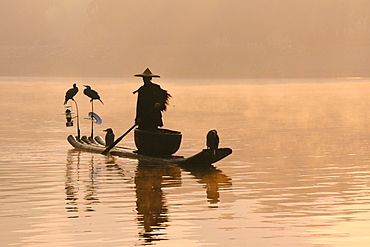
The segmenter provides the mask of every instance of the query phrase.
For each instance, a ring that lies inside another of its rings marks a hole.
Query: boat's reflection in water
[[[196,179],[196,182],[202,184],[206,191],[205,196],[212,207],[215,207],[219,201],[219,187],[231,186],[231,179],[217,169],[212,165],[188,165],[180,167],[176,165],[163,165],[156,163],[138,161],[136,171],[132,171],[134,178],[129,182],[135,184],[137,222],[140,228],[139,233],[139,241],[143,241],[145,245],[166,239],[166,230],[170,216],[167,201],[163,188],[173,188],[182,186],[182,171],[189,173]],[[78,197],[83,197],[83,201],[84,212],[94,212],[96,209],[92,206],[96,203],[106,203],[97,197],[100,188],[104,187],[104,175],[97,176],[97,173],[104,173],[104,171],[97,171],[97,165],[92,154],[88,169],[81,169],[80,166],[87,166],[81,162],[81,152],[72,149],[68,154],[66,172],[66,205],[67,212],[72,212],[70,218],[78,218],[78,207],[82,207],[78,201]],[[115,172],[118,177],[125,177],[125,173],[122,167],[116,163],[123,162],[116,157],[106,156],[104,161],[105,167],[99,167],[99,169],[104,169],[110,173]],[[77,195],[82,190],[77,187],[81,184],[84,184],[83,195]],[[83,174],[87,170],[89,174]]]
[[[219,170],[212,165],[206,165],[202,166],[198,165],[188,165],[179,167],[174,165],[162,165],[155,163],[139,161],[135,177],[138,221],[144,228],[140,236],[146,242],[158,241],[165,239],[161,230],[165,228],[168,221],[168,210],[165,197],[162,188],[171,187],[181,187],[181,170],[185,170],[194,176],[198,182],[205,185],[207,197],[210,203],[217,203],[219,200],[219,193],[218,191],[220,184],[231,186],[231,180]]]
[[[97,191],[95,166],[94,157],[92,156],[89,164],[89,168],[88,177],[86,178],[84,173],[84,178],[80,179],[80,151],[72,150],[68,152],[67,164],[66,169],[66,178],[65,189],[67,205],[66,207],[67,211],[76,213],[68,218],[78,218],[79,206],[78,199],[79,201],[79,195],[78,193],[80,189],[79,185],[82,180],[84,183],[83,193],[84,209],[83,211],[87,212],[91,212],[95,211],[93,204],[100,202],[97,195]],[[76,158],[75,162],[72,157]]]
[[[206,193],[208,201],[212,204],[216,204],[219,200],[219,187],[226,187],[231,186],[231,179],[227,176],[220,170],[211,165],[212,164],[201,166],[198,164],[193,164],[195,165],[188,164],[180,167],[191,174],[197,179],[198,183],[204,184],[206,189]]]

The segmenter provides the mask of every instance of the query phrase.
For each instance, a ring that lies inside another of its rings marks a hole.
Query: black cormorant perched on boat
[[[102,104],[104,104],[100,98],[99,94],[94,90],[93,91],[89,85],[83,85],[87,88],[84,89],[84,94],[91,98],[90,102],[91,102],[95,99],[99,100]]]
[[[219,138],[216,130],[212,130],[208,132],[206,139],[206,144],[207,148],[213,150],[213,154],[216,154],[216,150],[218,149],[219,142]]]
[[[114,142],[115,136],[112,129],[110,128],[106,129],[103,131],[107,132],[105,138],[105,142],[106,146],[111,146]]]
[[[78,93],[78,89],[76,85],[76,83],[74,83],[73,86],[73,88],[71,88],[66,92],[65,96],[65,100],[64,105],[67,104],[68,100],[73,99],[71,100],[75,100],[72,98]]]

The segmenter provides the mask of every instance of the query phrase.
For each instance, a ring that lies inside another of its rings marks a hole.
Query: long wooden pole
[[[125,133],[118,138],[117,137],[116,141],[104,150],[101,154],[105,155],[115,146],[130,132],[138,125],[136,123],[128,129]]]
[[[105,155],[115,146],[130,132],[139,124],[136,123],[128,129],[123,135],[116,139],[116,141],[104,150],[101,154]],[[158,108],[156,107],[153,108],[142,117],[142,119],[143,119],[149,115],[155,108]]]

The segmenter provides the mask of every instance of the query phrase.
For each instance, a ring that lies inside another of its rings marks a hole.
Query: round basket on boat
[[[158,129],[154,131],[135,129],[134,135],[135,143],[139,153],[153,155],[170,155],[174,153],[179,149],[181,142],[182,136],[181,132],[164,129]]]

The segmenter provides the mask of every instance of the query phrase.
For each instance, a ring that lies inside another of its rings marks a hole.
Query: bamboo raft
[[[108,154],[115,156],[123,157],[127,158],[164,164],[194,165],[209,165],[218,162],[232,153],[232,150],[229,148],[221,148],[214,150],[204,149],[197,153],[191,156],[186,158],[182,156],[172,155],[173,154],[165,155],[157,155],[137,152],[137,150],[132,148],[119,146],[113,147]],[[67,138],[68,141],[75,149],[89,152],[98,153],[102,153],[106,148],[105,141],[101,136],[97,136],[93,138],[84,136],[81,139],[77,139],[74,135],[69,135]],[[177,152],[178,147],[176,148]]]

